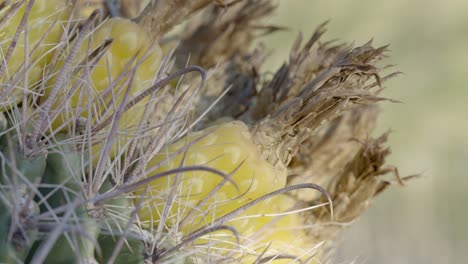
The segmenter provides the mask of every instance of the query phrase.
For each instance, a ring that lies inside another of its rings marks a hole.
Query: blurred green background
[[[384,103],[379,133],[390,129],[394,130],[389,142],[394,152],[389,162],[398,166],[402,175],[422,173],[423,177],[412,181],[405,187],[396,187],[380,196],[371,208],[343,237],[334,263],[422,263],[467,263],[468,252],[468,91],[465,84],[468,72],[468,0],[389,0],[282,0],[276,17],[269,22],[290,27],[291,31],[278,33],[263,39],[267,46],[275,49],[275,56],[270,59],[271,67],[280,65],[286,58],[291,45],[298,32],[302,30],[307,38],[319,23],[331,19],[325,39],[339,38],[344,41],[362,44],[373,38],[375,46],[391,43],[388,63],[397,65],[396,69],[406,73],[398,78],[385,83],[385,96],[403,101],[403,104]]]

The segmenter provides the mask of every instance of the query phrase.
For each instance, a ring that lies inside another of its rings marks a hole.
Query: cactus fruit
[[[191,222],[202,224],[233,210],[249,201],[275,190],[284,187],[286,183],[286,175],[279,173],[266,161],[261,159],[261,153],[252,140],[247,126],[241,122],[236,121],[209,128],[205,131],[196,132],[172,145],[168,146],[164,152],[156,155],[148,164],[148,168],[157,167],[155,170],[148,169],[147,174],[153,174],[184,166],[206,166],[214,168],[228,175],[232,182],[224,182],[219,188],[214,196],[197,209],[208,214],[203,215],[203,221],[198,219]],[[183,200],[173,202],[171,215],[182,216],[180,211],[186,212],[193,208],[223,181],[223,179],[207,172],[189,172],[176,176],[172,176],[152,181],[144,195],[151,201],[139,211],[140,220],[145,221],[152,221],[156,224],[163,207],[171,186],[177,187],[177,192],[188,195]],[[175,157],[169,157],[177,152],[183,150],[186,144],[189,144],[188,149]],[[191,141],[204,134],[208,133],[191,146]],[[179,220],[170,216],[171,222]],[[210,215],[209,208],[216,212]],[[238,199],[231,200],[237,196],[242,196]],[[178,176],[178,183],[173,183]],[[145,191],[139,191],[140,195]],[[198,227],[194,225],[192,229]]]
[[[3,22],[0,27],[0,34],[2,38],[0,45],[1,51],[0,58],[2,62],[1,71],[1,76],[2,84],[6,84],[10,78],[13,85],[22,80],[22,85],[27,89],[32,89],[42,78],[45,66],[51,61],[55,49],[61,42],[62,37],[65,33],[64,29],[70,16],[70,7],[67,1],[59,0],[37,0],[32,4],[22,4],[15,1],[4,3],[0,11]],[[10,100],[2,101],[0,107],[1,111],[21,102],[25,90],[15,89],[2,85],[0,92],[0,96],[8,96]],[[24,17],[28,19],[23,22]],[[27,79],[24,79],[27,72]]]
[[[112,103],[117,105],[122,101],[123,93],[108,95],[111,98],[95,98],[111,85],[121,88],[116,84],[111,84],[116,81],[120,84],[129,79],[128,73],[124,72],[124,69],[131,69],[134,64],[139,63],[138,68],[134,74],[131,94],[134,95],[151,85],[153,79],[159,68],[162,55],[159,46],[155,44],[148,38],[148,34],[136,24],[124,19],[118,18],[112,18],[104,22],[94,31],[89,39],[82,45],[79,54],[76,59],[76,64],[84,60],[90,55],[88,50],[92,51],[106,43],[107,40],[113,40],[109,48],[98,61],[91,65],[90,80],[91,89],[88,91],[83,91],[84,95],[80,95],[80,91],[76,91],[67,97],[65,97],[67,89],[61,92],[60,99],[67,99],[67,103],[66,107],[62,101],[56,100],[56,107],[62,106],[65,109],[53,123],[52,128],[57,129],[65,122],[70,122],[74,113],[75,108],[82,107],[87,107],[88,96],[90,101],[98,101],[95,106],[97,113],[97,118],[102,118],[99,112],[104,112],[107,103],[112,99]],[[71,77],[73,81],[69,85],[68,91],[81,77],[77,74]],[[55,79],[52,79],[48,89],[46,89],[45,99],[50,95],[50,87]],[[89,116],[88,110],[82,113],[83,118]],[[64,65],[62,60],[57,67],[59,68]],[[71,69],[70,74],[75,73],[76,69]],[[124,75],[123,80],[119,80],[120,75]],[[127,118],[130,120],[134,118]]]
[[[149,161],[146,173],[151,175],[188,166],[204,166],[216,169],[225,174],[232,182],[224,180],[218,176],[206,171],[181,173],[164,178],[151,181],[148,188],[144,188],[136,193],[139,199],[143,199],[142,206],[138,213],[143,225],[148,224],[157,226],[160,222],[165,206],[171,206],[168,215],[164,216],[165,224],[170,226],[179,225],[179,232],[187,235],[219,218],[272,191],[283,188],[286,184],[286,175],[283,171],[275,170],[273,166],[266,161],[253,141],[248,128],[243,122],[233,121],[199,131],[169,146],[161,153],[156,155]],[[301,230],[292,230],[287,226],[300,226],[301,223],[297,213],[285,216],[268,229],[276,231],[269,234],[262,234],[262,228],[274,218],[260,216],[229,222],[237,230],[242,230],[242,236],[256,246],[255,252],[259,254],[265,249],[269,242],[280,241],[286,245],[294,245],[297,251],[311,246],[311,242],[307,243],[307,238]],[[292,199],[284,195],[267,200],[261,204],[249,208],[238,217],[258,214],[262,215],[283,212],[290,208]],[[222,233],[218,232],[216,248],[232,249],[236,242],[229,231],[223,243]],[[175,188],[178,198],[170,198],[171,188]],[[201,244],[209,242],[210,237],[196,241]],[[178,152],[182,153],[174,156]]]
[[[65,83],[65,87],[61,87],[52,110],[60,112],[51,122],[51,129],[56,132],[72,127],[76,128],[76,124],[82,118],[90,119],[94,125],[112,116],[123,102],[126,93],[136,96],[153,84],[153,80],[159,69],[162,56],[159,46],[152,41],[144,30],[136,24],[128,20],[120,18],[111,18],[100,25],[81,46],[79,53],[76,57],[75,66],[90,56],[88,50],[93,51],[110,39],[112,42],[101,58],[96,62],[88,64],[91,68],[89,74],[83,76],[82,72],[77,73],[75,68],[71,68],[67,78],[71,81]],[[145,108],[145,99],[122,114],[119,125],[119,139],[113,146],[110,157],[114,157],[120,146],[125,144],[128,139],[134,136]],[[50,96],[56,78],[52,78],[45,90],[45,96],[41,99],[45,101]],[[61,60],[56,67],[61,69],[65,61]],[[100,156],[96,154],[93,158],[94,162]],[[134,74],[128,69],[135,69]],[[94,153],[98,153],[98,145]],[[131,89],[126,91],[129,84]],[[75,85],[80,86],[77,90]]]
[[[389,151],[385,146],[386,135],[375,139],[369,138],[378,117],[376,102],[388,100],[379,96],[382,83],[397,74],[382,75],[384,70],[377,66],[387,47],[374,48],[371,42],[355,48],[329,42],[319,42],[325,31],[325,24],[319,26],[304,46],[300,35],[295,42],[288,61],[272,75],[265,74],[262,66],[267,54],[264,47],[250,48],[259,32],[270,33],[280,28],[258,24],[276,9],[270,0],[225,2],[208,0],[151,1],[135,19],[107,17],[105,12],[90,12],[83,3],[93,3],[102,6],[114,1],[97,0],[62,1],[33,0],[0,3],[0,32],[2,36],[0,110],[0,263],[286,263],[320,263],[327,260],[325,253],[346,223],[355,219],[366,209],[373,197],[385,190],[391,183],[378,176],[392,170],[384,164]],[[172,30],[181,22],[188,22],[173,34]],[[160,45],[175,47],[172,51],[161,50]],[[409,179],[396,177],[400,184]]]

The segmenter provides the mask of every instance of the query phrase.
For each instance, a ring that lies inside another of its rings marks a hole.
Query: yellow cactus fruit
[[[0,29],[0,34],[1,38],[0,45],[0,60],[6,63],[6,68],[2,69],[3,73],[2,80],[3,83],[14,76],[16,72],[19,73],[18,78],[23,78],[24,65],[25,61],[25,43],[27,43],[28,69],[25,70],[28,74],[28,83],[23,85],[30,89],[33,85],[41,80],[43,73],[43,69],[50,61],[53,55],[54,49],[60,41],[70,14],[70,8],[67,1],[59,0],[36,0],[33,5],[28,17],[25,26],[20,30],[20,34],[12,54],[9,58],[6,57],[16,32],[25,14],[29,1],[25,1],[18,9],[18,1],[12,1],[0,10],[0,17],[7,20]],[[9,87],[1,87],[0,94],[7,93],[11,99],[10,106],[0,106],[8,109],[12,105],[19,103],[22,99],[23,89],[3,90]],[[25,32],[27,32],[27,42],[25,42]]]
[[[148,186],[136,192],[136,204],[140,204],[139,218],[144,225],[158,225],[162,219],[166,226],[177,226],[177,230],[186,236],[203,228],[209,227],[213,221],[268,193],[286,187],[286,176],[284,171],[279,171],[263,158],[259,148],[254,142],[247,126],[242,121],[232,121],[213,126],[202,131],[196,132],[168,146],[163,153],[159,153],[150,160],[146,172],[149,177],[181,167],[194,166],[204,166],[218,170],[226,174],[238,186],[239,191],[230,181],[219,187],[224,178],[207,171],[197,171],[183,172],[151,181]],[[289,263],[294,260],[294,256],[301,260],[309,260],[318,252],[314,248],[316,244],[307,235],[302,217],[298,212],[289,212],[296,203],[292,197],[285,195],[274,196],[248,208],[222,225],[233,227],[238,233],[239,242],[231,231],[222,229],[199,238],[194,242],[200,254],[216,251],[216,255],[237,259],[242,263],[253,263],[260,256],[271,258],[273,263]],[[212,197],[207,198],[214,189],[215,191]],[[163,216],[165,210],[168,214]]]
[[[159,68],[162,57],[161,48],[152,40],[144,29],[129,20],[120,18],[112,18],[102,23],[90,36],[81,47],[81,51],[77,57],[74,66],[85,60],[89,52],[103,44],[106,40],[113,39],[110,47],[96,63],[90,64],[91,70],[88,76],[84,78],[81,71],[69,77],[70,81],[66,83],[67,87],[61,91],[52,109],[59,109],[60,113],[51,123],[51,128],[55,131],[62,130],[75,122],[80,118],[91,119],[93,124],[111,116],[115,113],[123,101],[127,87],[126,81],[130,80],[131,71],[135,65],[139,64],[133,77],[132,85],[126,100],[127,103],[134,97],[153,84],[153,80]],[[127,137],[132,138],[145,106],[145,100],[123,113],[119,126],[119,140],[112,146],[111,157],[115,154],[117,144],[124,144]],[[55,77],[49,81],[45,94],[46,99],[50,94]],[[77,82],[81,82],[81,88],[70,91]],[[115,84],[116,80],[122,73],[127,74]],[[83,79],[91,80],[83,85]],[[63,64],[63,60],[58,65],[59,70]],[[70,74],[77,69],[72,67]]]
[[[278,195],[249,208],[237,216],[232,220],[225,224],[235,228],[239,233],[240,245],[236,245],[236,240],[232,233],[222,230],[218,231],[210,236],[206,236],[195,241],[199,245],[207,245],[207,249],[210,247],[215,248],[221,252],[221,254],[238,259],[242,263],[254,263],[260,255],[271,260],[274,264],[289,263],[295,263],[293,255],[299,260],[304,260],[309,259],[319,252],[316,248],[317,244],[308,237],[305,225],[301,215],[297,212],[290,212],[296,201],[291,197],[287,195]],[[291,258],[281,258],[287,255]]]
[[[186,234],[237,208],[250,201],[277,189],[285,187],[286,175],[277,173],[273,166],[263,159],[259,150],[252,140],[247,126],[239,121],[228,122],[193,134],[169,146],[167,152],[158,154],[149,162],[147,174],[151,175],[184,166],[204,166],[216,169],[228,175],[234,173],[228,177],[238,185],[239,191],[232,183],[227,182],[216,191],[214,195],[202,204],[198,204],[223,181],[223,178],[212,173],[204,171],[186,172],[155,180],[150,183],[147,191],[141,190],[137,192],[138,197],[143,197],[143,207],[139,212],[139,216],[142,221],[151,224],[155,224],[159,222],[164,205],[168,201],[168,196],[176,178],[178,178],[176,186],[176,198],[172,204],[169,216],[165,219],[167,225],[172,225],[187,215],[190,210],[196,210],[190,223],[184,226],[181,231]],[[188,150],[174,157],[168,157],[172,154],[183,149],[188,144]],[[199,140],[191,144],[190,142],[198,138]]]

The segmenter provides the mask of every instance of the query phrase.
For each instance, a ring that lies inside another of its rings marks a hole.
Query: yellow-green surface
[[[465,263],[468,256],[468,180],[468,89],[465,84],[468,77],[468,0],[441,0],[360,0],[279,0],[280,8],[272,22],[289,26],[291,31],[277,34],[264,40],[269,47],[275,48],[276,53],[270,64],[270,68],[286,59],[291,44],[299,29],[308,35],[321,22],[331,19],[325,39],[339,38],[345,41],[361,44],[373,37],[377,46],[390,43],[391,57],[388,61],[406,74],[385,84],[388,88],[383,95],[403,101],[404,104],[384,104],[384,113],[379,125],[380,133],[391,127],[394,131],[390,139],[393,150],[390,162],[398,166],[402,175],[422,173],[423,177],[413,181],[405,188],[394,188],[378,198],[372,209],[348,232],[339,251],[338,263],[349,263],[354,260],[360,263]]]

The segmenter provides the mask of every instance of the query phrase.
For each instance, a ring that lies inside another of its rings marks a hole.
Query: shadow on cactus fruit
[[[389,67],[379,66],[387,47],[374,48],[370,42],[358,47],[322,41],[326,24],[320,25],[308,40],[300,36],[294,41],[289,58],[272,76],[263,72],[262,65],[269,53],[264,46],[250,48],[256,37],[278,31],[281,27],[259,24],[276,9],[271,0],[217,1],[207,0],[151,1],[135,19],[109,17],[105,14],[124,14],[126,4],[112,5],[116,1],[59,1],[52,6],[45,0],[10,2],[0,3],[2,42],[0,75],[0,263],[326,263],[334,240],[341,230],[365,211],[374,197],[394,182],[401,185],[411,177],[400,178],[395,168],[384,163],[391,150],[385,145],[387,135],[371,138],[378,115],[378,102],[390,100],[380,96],[384,82],[399,73],[384,73]],[[394,172],[395,180],[384,180],[381,175]],[[93,7],[107,7],[106,12]],[[172,30],[181,23],[182,29]]]

